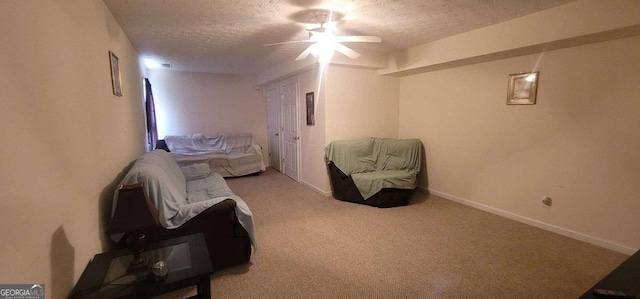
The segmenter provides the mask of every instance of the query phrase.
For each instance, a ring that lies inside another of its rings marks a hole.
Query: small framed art
[[[531,73],[510,74],[509,79],[507,105],[532,105],[536,104],[537,88],[538,82],[539,72],[529,72]]]
[[[110,63],[111,75],[113,94],[117,96],[122,96],[122,92],[121,79],[119,65],[119,60],[118,58],[113,52],[109,51]]]
[[[306,93],[306,109],[307,125],[310,126],[314,126],[315,124],[315,107],[314,92],[308,92],[310,93]]]

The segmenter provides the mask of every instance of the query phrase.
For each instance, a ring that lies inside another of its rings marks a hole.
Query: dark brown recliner
[[[251,226],[245,229],[238,218],[238,214],[249,209],[235,201],[241,199],[234,195],[227,195],[232,193],[222,178],[217,173],[218,180],[212,180],[206,181],[215,184],[215,191],[220,193],[217,197],[230,196],[225,199],[209,206],[203,201],[197,201],[184,204],[199,211],[196,215],[183,216],[182,220],[178,220],[178,214],[165,213],[164,218],[160,208],[167,210],[167,205],[157,204],[175,198],[167,194],[184,187],[175,182],[185,179],[176,163],[165,151],[155,150],[145,154],[137,160],[124,177],[122,183],[127,188],[119,188],[114,197],[114,205],[121,201],[138,201],[133,206],[143,207],[148,206],[159,211],[157,214],[160,219],[155,227],[144,230],[147,242],[152,242],[170,239],[191,234],[202,233],[204,237],[214,271],[228,267],[246,263],[250,260],[252,249],[252,241],[248,229],[253,229],[252,219],[246,224]],[[117,245],[124,246],[125,238],[121,238]],[[171,217],[170,221],[173,225],[161,225],[167,222],[167,217]],[[246,215],[242,213],[241,217],[248,221]],[[243,207],[239,213],[237,207]],[[201,210],[195,206],[203,207]],[[183,194],[179,191],[175,193]]]
[[[422,146],[420,141],[416,139],[361,138],[363,139],[332,141],[325,150],[327,166],[333,197],[340,200],[383,208],[407,205],[417,185],[416,178],[420,168]]]
[[[362,204],[381,208],[385,208],[408,205],[410,199],[415,189],[406,189],[384,188],[371,197],[365,200],[358,189],[350,176],[348,176],[338,168],[337,168],[333,162],[328,162],[327,166],[329,171],[330,183],[333,197],[340,200]]]
[[[251,255],[251,242],[247,232],[237,219],[235,210],[236,202],[231,199],[226,199],[202,212],[179,227],[174,229],[169,229],[159,226],[147,233],[148,239],[152,241],[159,241],[197,233],[203,233],[209,253],[214,271],[233,266],[243,264],[249,262]]]

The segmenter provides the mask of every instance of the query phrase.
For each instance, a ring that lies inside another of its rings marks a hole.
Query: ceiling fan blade
[[[317,44],[312,44],[303,51],[295,60],[297,61],[305,59],[309,54],[314,54],[315,57],[315,52],[314,52],[317,46]]]
[[[303,43],[311,43],[315,41],[307,40],[303,40],[299,41],[292,41],[282,42],[267,44],[261,46],[268,46],[281,45],[286,44]]]
[[[327,27],[322,27],[322,26],[318,28],[304,29],[310,33],[310,35],[319,35],[328,34],[335,35],[335,29]]]
[[[338,42],[366,42],[377,43],[382,41],[381,37],[375,36],[336,36],[335,39]]]
[[[352,59],[358,58],[360,55],[360,54],[349,48],[339,43],[335,43],[334,45],[334,49],[339,52]]]

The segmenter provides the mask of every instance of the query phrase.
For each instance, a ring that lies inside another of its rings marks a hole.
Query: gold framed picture
[[[122,92],[121,79],[119,65],[119,60],[118,58],[113,52],[109,51],[110,63],[111,75],[113,94],[117,96],[122,96]]]
[[[531,73],[510,74],[509,79],[507,105],[532,105],[536,104],[537,88],[538,82],[539,72],[529,72]]]

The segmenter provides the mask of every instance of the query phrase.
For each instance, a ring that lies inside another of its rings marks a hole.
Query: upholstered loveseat
[[[417,184],[416,177],[420,170],[421,152],[422,148],[420,140],[414,139],[363,138],[355,140],[341,140],[331,142],[325,149],[327,164],[333,196],[339,200],[357,203],[384,208],[407,205]]]
[[[197,163],[204,163],[208,164],[212,171],[219,173],[224,177],[237,177],[251,175],[259,175],[261,171],[265,170],[261,147],[255,144],[251,133],[221,133],[211,137],[201,133],[197,133],[189,135],[167,136],[163,140],[159,140],[155,148],[167,150],[177,162],[179,166],[184,166]]]
[[[253,220],[250,209],[244,201],[230,190],[221,175],[211,171],[207,164],[196,164],[180,168],[174,159],[165,150],[154,150],[139,157],[122,180],[121,185],[142,185],[146,199],[122,195],[122,200],[148,200],[158,210],[159,226],[145,231],[147,241],[158,241],[196,233],[203,233],[214,270],[220,269],[248,262],[251,256],[252,248],[255,244]],[[119,199],[120,189],[114,194],[113,213]],[[112,235],[111,238],[122,243],[122,235]]]

